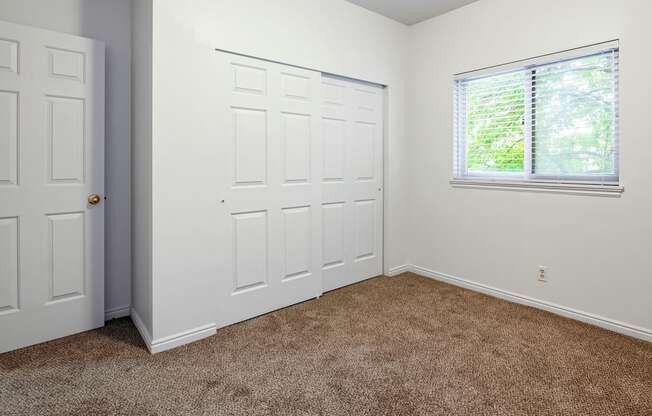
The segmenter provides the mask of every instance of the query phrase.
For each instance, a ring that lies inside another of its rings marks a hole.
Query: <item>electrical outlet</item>
[[[543,282],[547,282],[547,267],[545,266],[539,266],[538,268],[538,272],[537,277],[538,281]]]

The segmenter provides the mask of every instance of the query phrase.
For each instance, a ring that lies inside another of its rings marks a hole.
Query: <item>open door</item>
[[[0,21],[0,353],[103,326],[104,292],[104,72],[105,48],[101,42]]]

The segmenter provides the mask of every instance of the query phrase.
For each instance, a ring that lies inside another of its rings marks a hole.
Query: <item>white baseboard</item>
[[[131,318],[151,354],[155,354],[188,344],[216,334],[216,324],[210,324],[186,331],[170,336],[154,340],[135,309],[131,309]]]
[[[150,353],[152,353],[152,347],[151,349],[152,344],[151,340],[152,338],[147,328],[140,317],[136,310],[132,308],[130,315],[132,321],[140,334]]]
[[[404,264],[404,265],[394,267],[389,269],[388,273],[386,275],[390,277],[393,277],[399,275],[403,273],[412,271],[412,266],[408,264]]]
[[[647,341],[652,343],[652,330],[625,323],[560,305],[507,291],[461,278],[414,265],[405,265],[394,269],[390,270],[391,274],[395,269],[398,274],[409,271],[418,275],[434,279],[516,303],[538,308],[555,314],[603,328],[618,333]]]
[[[129,316],[131,312],[131,307],[129,305],[113,308],[106,310],[104,316],[105,322],[110,320],[117,319]]]
[[[151,353],[153,354],[179,347],[211,336],[216,334],[216,324],[209,324],[177,334],[159,339],[152,342],[149,348]]]

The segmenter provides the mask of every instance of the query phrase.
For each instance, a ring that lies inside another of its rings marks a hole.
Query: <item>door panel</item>
[[[269,276],[268,267],[268,219],[266,211],[248,213],[240,213],[232,214],[234,223],[233,233],[235,242],[235,251],[234,256],[235,264],[233,293],[239,293],[246,290],[255,289],[267,285]]]
[[[71,297],[84,295],[84,271],[85,253],[84,212],[77,213],[48,215],[49,229],[48,247],[49,251],[48,273],[50,281],[50,292],[49,301],[55,301],[64,300]]]
[[[339,182],[344,181],[344,176],[346,161],[346,153],[345,149],[346,139],[346,122],[343,120],[324,118],[322,122],[323,152],[323,182]]]
[[[13,73],[18,73],[18,52],[19,42],[16,40],[4,39],[0,39],[0,70]]]
[[[383,91],[380,87],[324,75],[322,82],[323,173],[322,180],[323,199],[322,210],[324,222],[323,253],[323,291],[331,290],[382,274],[382,239],[383,121],[382,117]]]
[[[67,50],[53,47],[48,47],[49,71],[49,76],[52,78],[56,78],[81,83],[85,83],[85,56],[83,52]]]
[[[47,157],[48,165],[48,179],[50,183],[84,183],[84,166],[85,162],[84,147],[84,128],[85,112],[84,99],[47,96],[47,133],[48,153]]]
[[[104,303],[104,204],[92,206],[87,202],[89,194],[104,195],[104,46],[100,42],[8,23],[0,22],[0,260],[0,352],[6,351],[102,326]]]
[[[18,307],[18,260],[19,234],[18,218],[4,218],[0,219],[0,312],[15,311]]]
[[[311,235],[313,234],[311,217],[312,213],[310,206],[294,208],[285,208],[282,210],[284,223],[284,260],[283,281],[308,277],[311,276],[313,267],[312,260],[312,240]]]
[[[0,186],[7,185],[17,185],[18,169],[18,124],[19,126],[18,109],[19,97],[18,92],[12,91],[0,91]]]
[[[345,265],[345,247],[344,243],[345,239],[345,203],[330,203],[322,205],[323,221],[323,269],[332,269],[337,267],[341,267]]]
[[[320,180],[321,176],[320,87],[321,74],[274,63],[218,52],[216,56],[216,76],[220,80],[215,113],[221,135],[217,139],[224,154],[219,169],[223,178],[218,189],[220,204],[216,214],[222,241],[215,251],[220,260],[217,301],[217,320],[218,328],[318,296],[321,292],[321,195]]]
[[[353,176],[356,182],[367,181],[374,181],[375,171],[375,138],[377,137],[374,130],[376,126],[372,124],[364,122],[356,122],[354,131],[355,135],[351,138],[352,144],[352,157],[350,161],[353,172]]]
[[[234,108],[234,138],[235,142],[234,161],[234,186],[242,186],[263,185],[266,183],[267,161],[267,133],[266,129],[267,123],[267,115],[265,111],[253,109]]]
[[[355,228],[356,250],[356,255],[355,260],[358,261],[372,257],[376,255],[375,242],[375,236],[376,200],[367,200],[365,201],[355,201]]]
[[[311,162],[310,158],[311,122],[311,115],[284,113],[281,116],[281,130],[284,161],[284,183],[289,184],[310,183],[310,166]]]

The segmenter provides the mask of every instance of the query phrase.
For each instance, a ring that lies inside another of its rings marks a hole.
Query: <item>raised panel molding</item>
[[[372,123],[360,122],[355,123],[355,136],[352,145],[352,157],[354,169],[354,176],[357,181],[369,181],[374,180],[375,157],[374,142],[374,137],[376,125]]]
[[[0,218],[0,314],[8,313],[19,309],[19,252],[20,250],[19,219],[15,217],[10,218]]]
[[[50,302],[56,302],[85,295],[85,249],[86,245],[85,236],[85,213],[80,211],[75,213],[55,214],[47,215],[48,223],[49,257],[48,272],[50,284]]]
[[[284,173],[285,183],[306,183],[310,182],[310,165],[311,129],[311,118],[309,115],[286,113],[282,113],[282,137],[284,161]]]
[[[14,40],[4,39],[0,39],[0,71],[5,71],[9,72],[18,73],[19,71],[19,42]]]
[[[303,207],[289,208],[283,208],[284,232],[284,281],[299,279],[311,275],[311,266],[312,248],[311,229],[312,225],[311,214],[311,209],[308,205]]]
[[[237,187],[258,186],[265,185],[267,181],[267,114],[265,110],[250,109],[242,108],[233,108],[234,116],[234,155],[235,159],[234,164],[234,174],[233,185]]]
[[[344,100],[346,92],[346,87],[330,82],[323,82],[322,95],[323,93],[323,101],[325,104],[339,106],[344,106]]]
[[[55,78],[69,80],[81,83],[85,83],[86,61],[85,53],[81,52],[57,48],[51,47],[47,47],[48,55],[48,71],[50,77]]]
[[[364,112],[368,112],[373,113],[377,111],[377,93],[375,92],[359,89],[355,89],[355,99],[358,105],[358,109]]]
[[[299,75],[287,73],[282,73],[283,84],[284,92],[284,97],[294,99],[307,100],[311,98],[310,79],[307,77]]]
[[[344,249],[345,221],[344,222],[345,215],[344,210],[345,206],[345,202],[336,202],[334,203],[326,203],[322,205],[323,237],[323,268],[328,269],[343,266],[345,262]]]
[[[233,223],[234,251],[234,272],[233,293],[237,294],[252,291],[267,286],[268,282],[268,258],[269,254],[268,245],[268,216],[267,211],[255,211],[257,212],[236,213],[232,214]]]
[[[365,260],[375,256],[375,230],[376,204],[376,200],[362,200],[360,201],[355,201],[355,225],[356,247],[355,255],[357,261]]]
[[[85,179],[85,103],[84,99],[67,97],[47,96],[48,114],[47,134],[48,140],[48,182],[53,183],[84,183]]]
[[[0,91],[0,186],[5,185],[18,185],[19,140],[19,93],[10,91]]]
[[[267,95],[267,69],[247,65],[232,63],[234,78],[233,80],[234,84],[234,91],[260,95]]]
[[[346,153],[345,151],[346,135],[346,122],[343,120],[324,118],[322,120],[322,136],[323,182],[337,182],[344,181]]]

